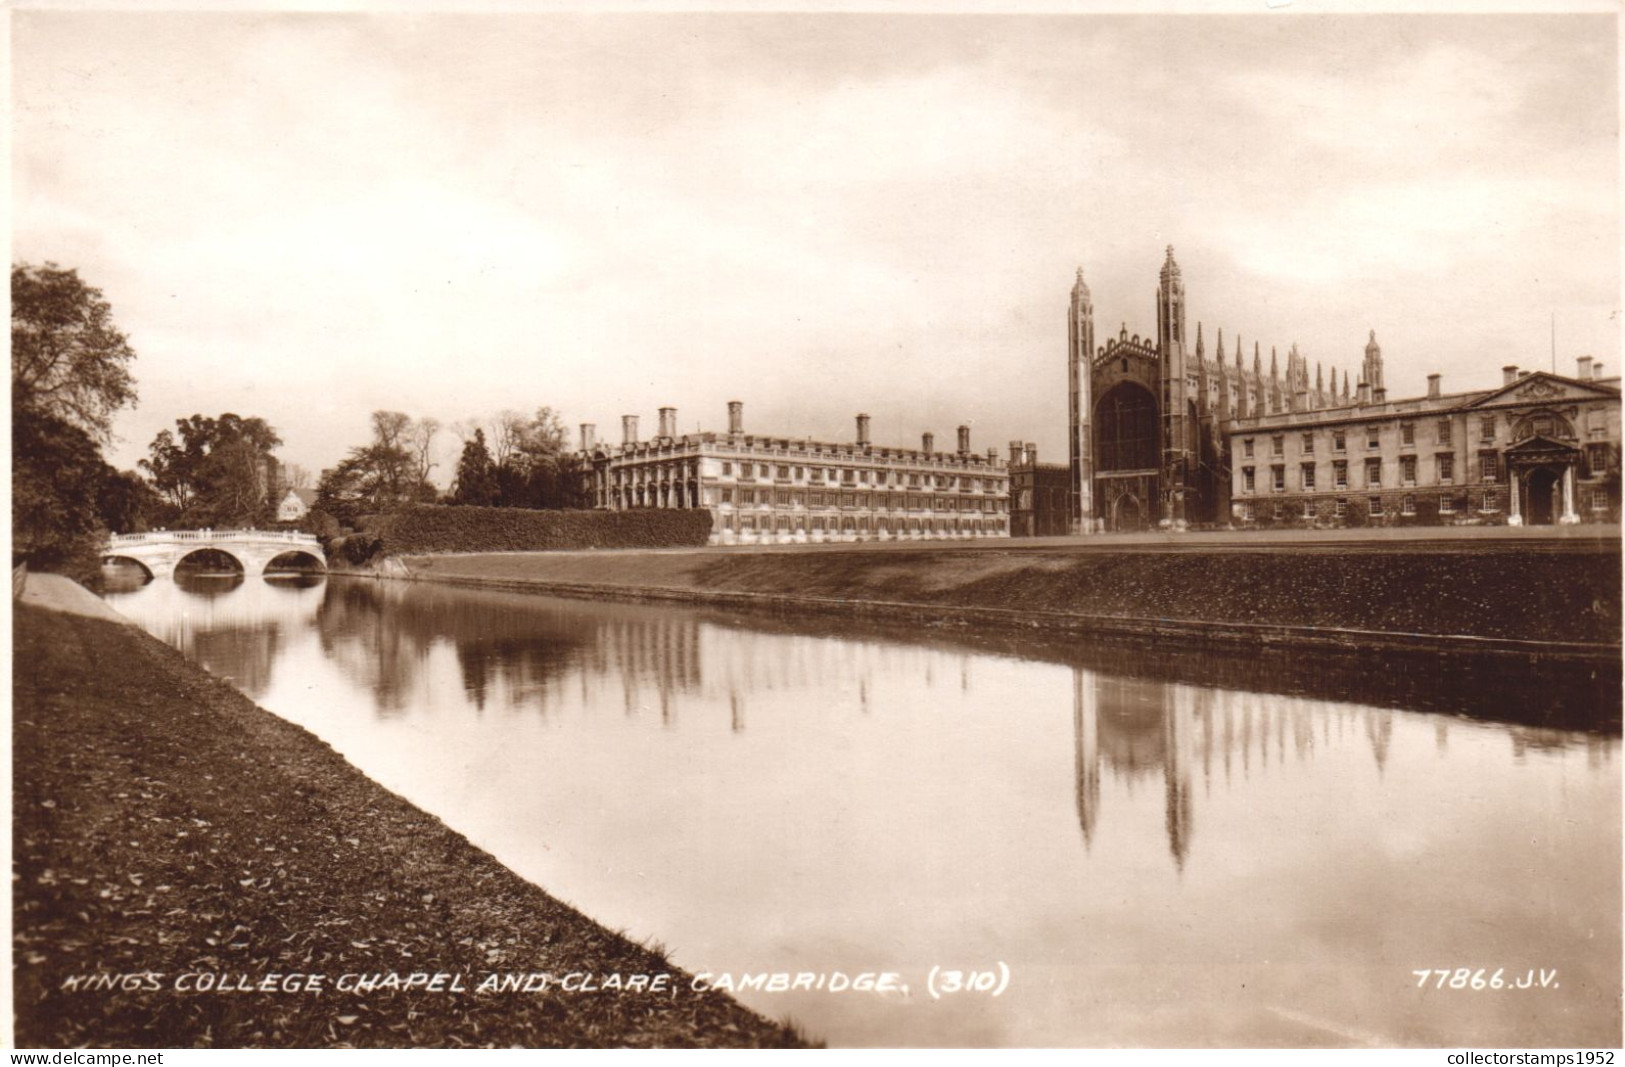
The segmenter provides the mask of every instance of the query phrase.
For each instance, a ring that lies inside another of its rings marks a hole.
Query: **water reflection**
[[[228,679],[256,700],[268,691],[285,635],[308,628],[323,598],[323,578],[309,575],[257,579],[246,585],[242,574],[191,574],[181,571],[173,578],[108,590],[108,601],[215,674]]]
[[[1424,693],[1423,672],[1328,657],[1223,657],[811,620],[748,620],[718,612],[560,601],[518,594],[338,579],[284,589],[253,582],[208,599],[153,583],[114,605],[330,743],[379,781],[439,816],[514,868],[608,924],[663,941],[689,969],[742,972],[886,968],[921,984],[932,966],[1007,964],[1018,978],[1004,997],[936,1003],[917,990],[907,1001],[751,993],[744,1000],[839,1044],[1104,1045],[1543,1044],[1619,1040],[1620,798],[1610,692],[1594,678],[1435,668],[1436,692]],[[1565,993],[1541,999],[1424,998],[1410,986],[1409,969],[1493,958],[1499,964],[1562,967]],[[1410,691],[1445,715],[1383,705]],[[1555,724],[1584,713],[1602,728],[1575,731]]]

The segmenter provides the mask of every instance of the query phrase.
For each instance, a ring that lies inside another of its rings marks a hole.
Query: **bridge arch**
[[[246,576],[252,572],[248,563],[242,556],[226,547],[220,545],[204,544],[192,547],[182,552],[174,561],[173,569],[178,569],[189,560],[198,555],[205,552],[217,554],[231,560],[242,574]]]
[[[147,581],[153,581],[156,576],[151,566],[137,556],[112,552],[102,554],[103,565],[116,563],[131,564],[140,568]]]
[[[307,570],[310,564],[314,564],[316,569],[325,571],[325,560],[315,553],[305,549],[296,548],[281,552],[267,560],[261,569],[261,575],[268,573],[273,564],[281,563],[292,566],[299,566]]]

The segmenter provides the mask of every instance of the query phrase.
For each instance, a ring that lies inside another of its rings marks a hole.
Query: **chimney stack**
[[[659,437],[669,439],[676,437],[676,409],[671,407],[661,407],[659,411]]]
[[[998,464],[998,451],[996,447],[990,447],[987,451],[987,459],[990,466],[996,467]]]
[[[638,415],[622,415],[623,433],[623,445],[632,445],[638,442]]]
[[[1592,366],[1593,370],[1593,380],[1601,380],[1603,377],[1603,364],[1599,361],[1595,361]]]
[[[1437,399],[1441,394],[1440,386],[1441,384],[1441,375],[1437,373],[1427,375],[1428,388],[1427,397]]]
[[[733,434],[742,434],[742,401],[735,400],[728,402],[728,433]]]
[[[1590,355],[1577,357],[1577,367],[1578,365],[1577,378],[1580,380],[1590,380],[1592,372],[1591,368],[1592,358]]]
[[[1371,402],[1372,391],[1370,383],[1362,380],[1358,383],[1357,392],[1357,403],[1361,406],[1368,406]]]
[[[1023,454],[1023,442],[1019,441],[1011,441],[1008,443],[1009,455],[1009,462],[1012,467],[1021,463]]]
[[[867,448],[870,443],[870,415],[861,413],[856,416],[856,443],[861,448]]]
[[[957,431],[957,451],[960,456],[965,456],[969,454],[970,450],[970,427],[966,425],[960,425]]]
[[[591,451],[595,446],[595,425],[591,423],[582,423],[580,426],[580,445],[581,451],[586,452]]]
[[[1507,365],[1503,367],[1503,385],[1511,385],[1517,380],[1517,367],[1514,365]]]
[[[928,454],[934,453],[934,433],[927,431],[922,434],[922,451]]]
[[[1037,450],[1036,443],[1032,442],[1026,442],[1024,452],[1024,460],[1026,464],[1036,467],[1037,463]]]

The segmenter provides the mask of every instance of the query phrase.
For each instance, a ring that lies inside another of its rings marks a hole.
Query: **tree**
[[[525,416],[519,412],[505,409],[492,420],[490,440],[490,449],[494,463],[499,469],[508,465],[523,435],[526,422]]]
[[[409,436],[412,424],[411,416],[401,412],[379,410],[372,412],[373,442],[362,450],[366,469],[375,484],[375,493],[385,508],[412,498],[410,486],[415,464],[409,449]]]
[[[186,525],[224,527],[267,524],[274,513],[274,502],[270,500],[275,462],[272,452],[283,443],[273,428],[261,418],[225,413],[214,419],[197,414],[175,422],[180,441],[168,429],[159,433],[149,447],[149,457],[138,464],[151,476],[154,487],[175,510],[175,522]]]
[[[165,510],[165,502],[149,483],[133,471],[111,471],[106,478],[98,498],[98,510],[101,520],[109,530],[120,533],[143,532],[160,523]]]
[[[14,263],[11,278],[12,312],[12,411],[36,410],[84,430],[96,444],[110,439],[112,414],[137,400],[129,364],[136,356],[124,335],[113,326],[111,308],[99,290],[85,284],[74,270],[62,270],[51,262],[41,267]]]
[[[301,465],[297,464],[280,465],[281,486],[285,489],[308,489],[312,487],[313,481],[310,471]]]
[[[318,485],[317,507],[327,512],[343,524],[353,527],[362,516],[388,511],[410,503],[431,502],[436,498],[434,488],[419,472],[419,461],[411,450],[413,420],[404,413],[379,410],[372,413],[373,439],[369,444],[352,449],[347,457],[324,475]]]
[[[99,291],[84,284],[75,273],[48,263],[43,267],[14,264],[12,274],[12,525],[14,557],[40,568],[61,569],[87,578],[93,575],[106,535],[107,511],[123,522],[129,514],[112,480],[122,477],[105,462],[98,447],[109,438],[113,412],[137,399],[128,365],[135,357],[125,337],[112,326],[111,309]]]
[[[436,464],[432,460],[432,443],[441,427],[439,421],[431,417],[425,417],[409,423],[406,433],[409,451],[412,457],[415,469],[415,478],[418,483],[427,483],[430,472]]]
[[[551,407],[544,406],[537,409],[535,416],[524,425],[518,441],[518,450],[531,464],[554,463],[566,451],[567,433],[563,420]]]
[[[97,508],[109,475],[114,473],[103,459],[95,440],[85,428],[33,407],[18,408],[13,414],[12,529],[14,561],[25,560],[34,568],[89,572],[97,558],[105,531]]]
[[[213,450],[205,470],[205,479],[208,490],[209,525],[225,528],[266,525],[270,518],[267,465],[261,452],[248,439],[236,438],[225,442]]]
[[[451,499],[457,504],[479,506],[491,506],[497,499],[498,487],[494,464],[486,446],[483,430],[475,429],[472,438],[465,442],[458,466],[456,482]]]
[[[493,450],[500,505],[512,507],[543,508],[566,506],[562,489],[562,465],[567,437],[563,421],[550,407],[542,406],[529,418],[510,411],[501,413],[493,422],[505,451]]]

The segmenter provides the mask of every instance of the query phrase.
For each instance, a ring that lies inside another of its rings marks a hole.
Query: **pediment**
[[[1498,406],[1512,403],[1534,405],[1558,404],[1571,401],[1619,398],[1619,390],[1593,383],[1564,378],[1545,372],[1537,372],[1490,392],[1465,406],[1472,408]]]
[[[1541,435],[1536,435],[1515,443],[1506,450],[1509,456],[1524,454],[1548,454],[1559,453],[1564,454],[1575,453],[1579,450],[1572,444]]]

